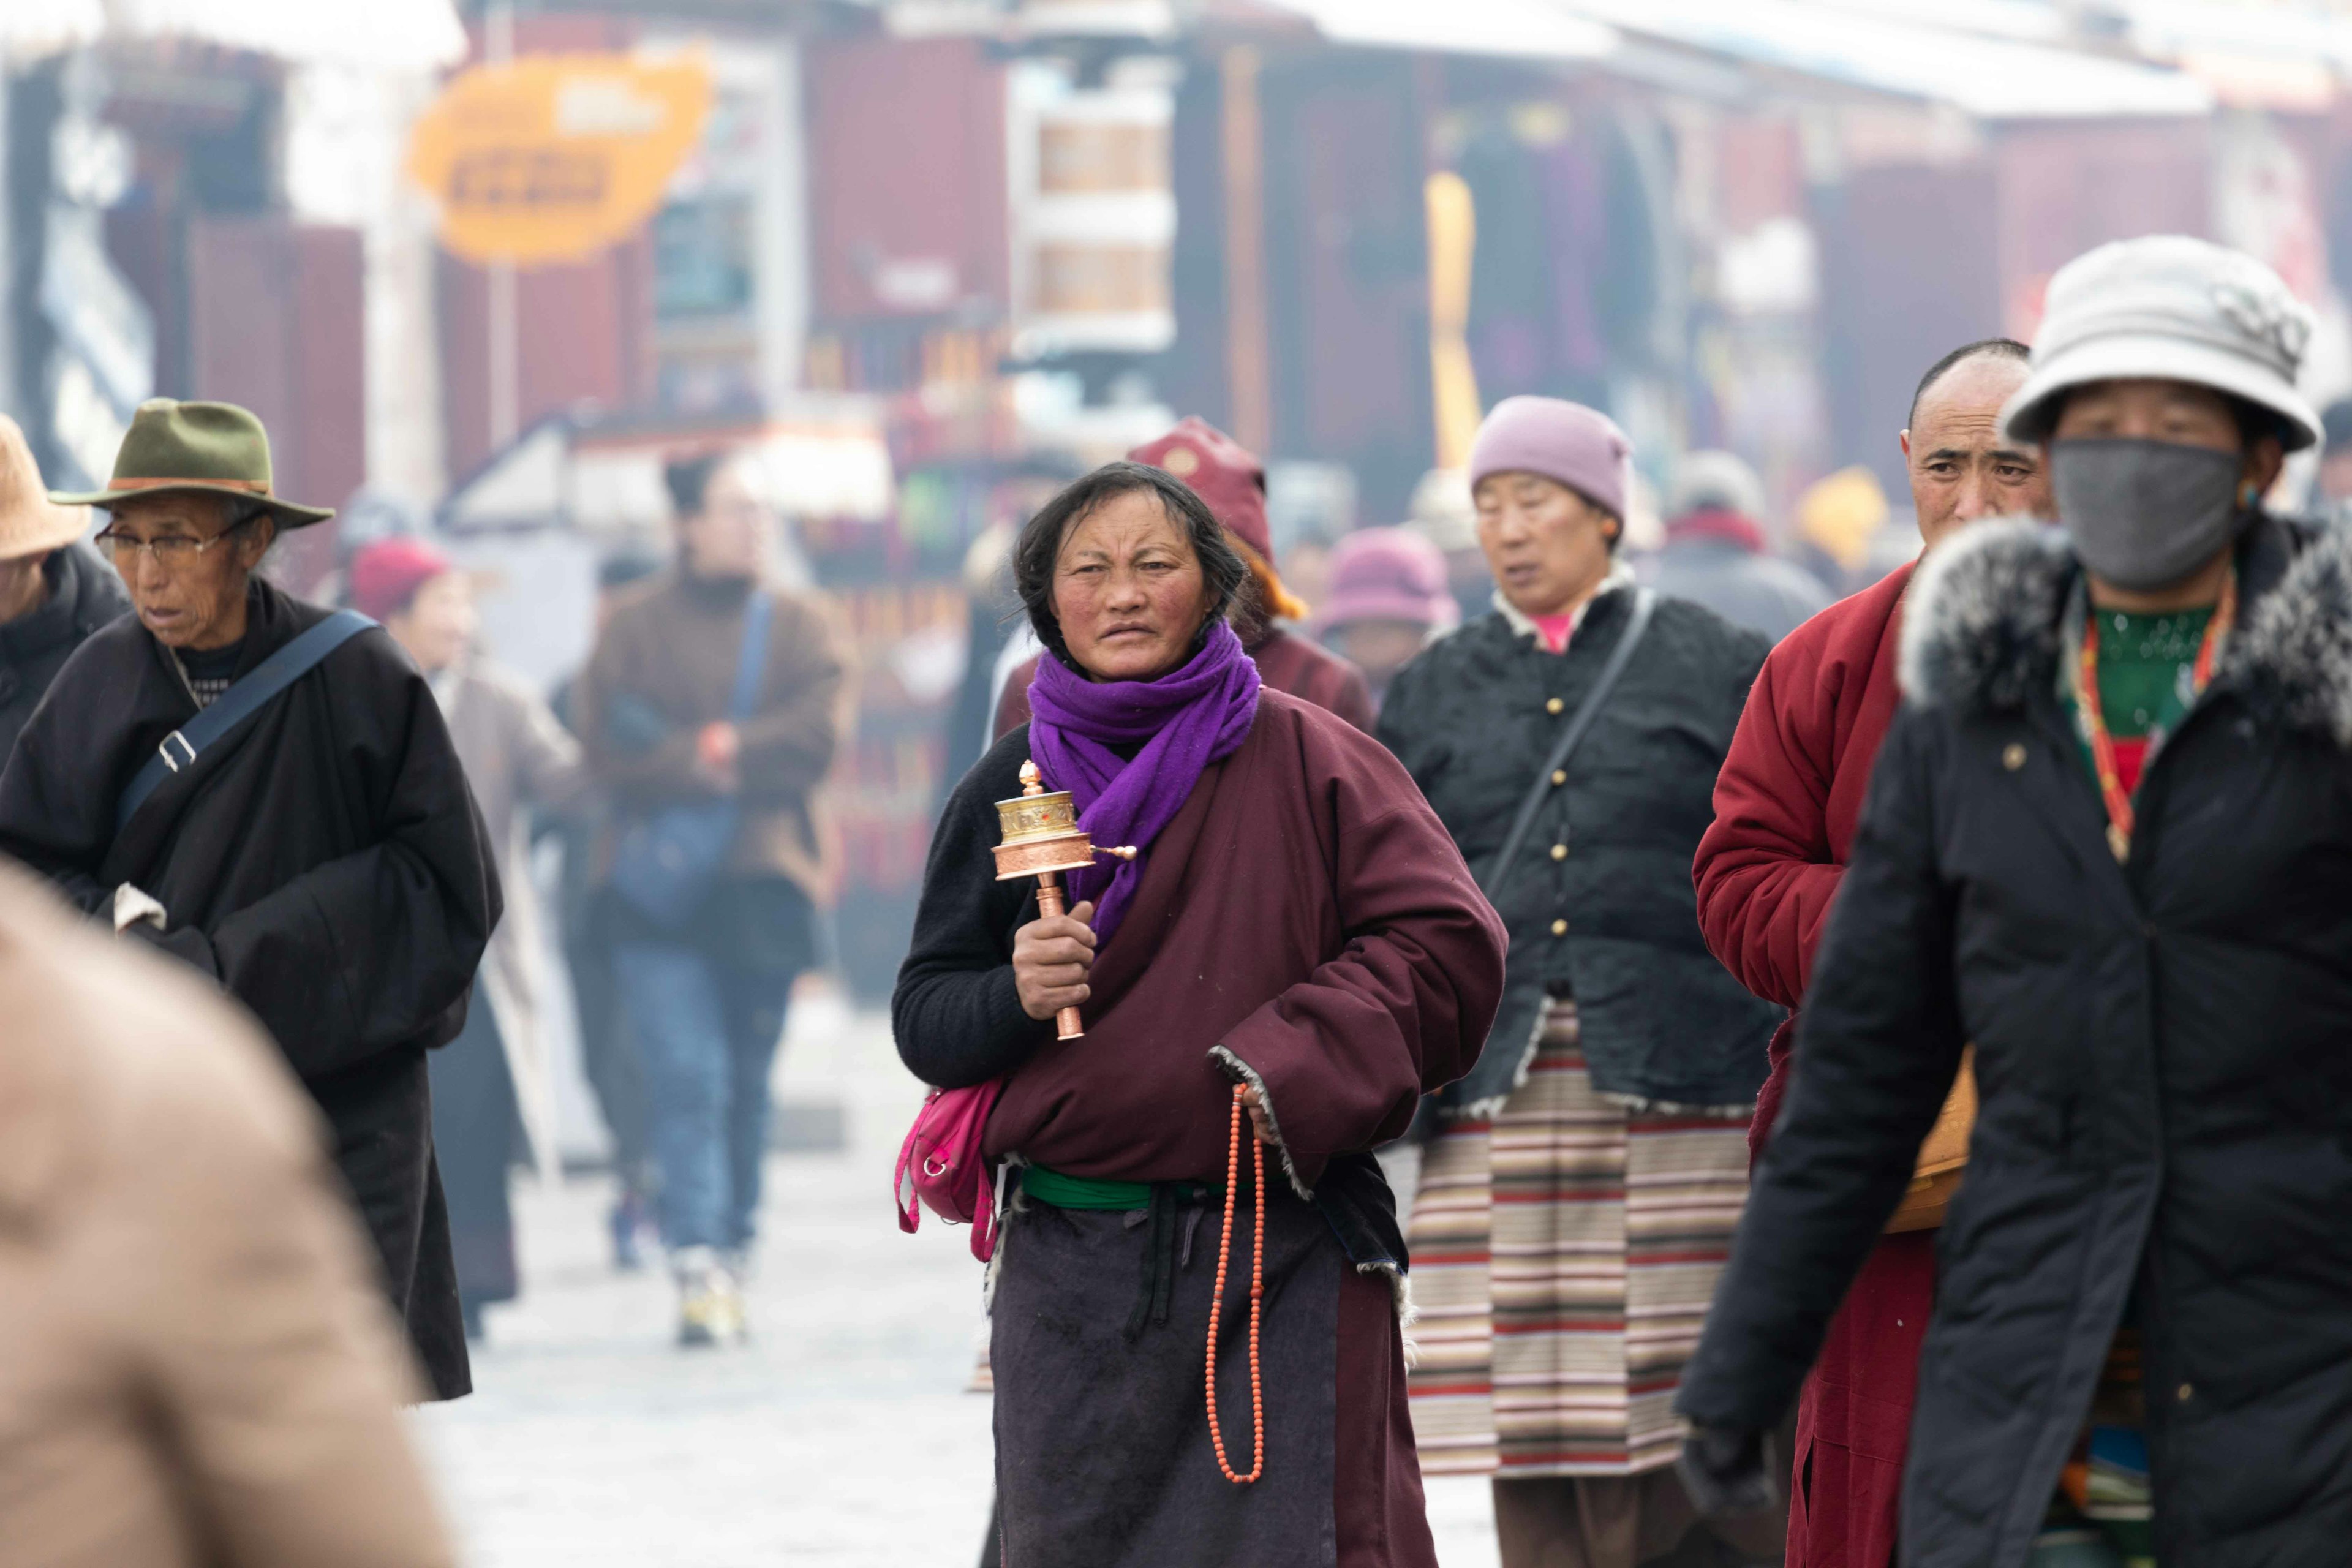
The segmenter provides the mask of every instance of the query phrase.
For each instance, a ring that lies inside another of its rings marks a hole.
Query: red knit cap
[[[368,544],[356,554],[349,570],[349,595],[352,607],[376,621],[404,611],[419,588],[432,579],[455,570],[455,563],[435,545],[413,536],[397,536]]]
[[[1257,584],[1267,614],[1298,621],[1308,617],[1309,608],[1284,587],[1272,565],[1273,551],[1265,500],[1265,471],[1259,459],[1230,437],[1197,416],[1187,416],[1167,435],[1129,452],[1129,460],[1166,470],[1197,493],[1230,535],[1241,544]]]

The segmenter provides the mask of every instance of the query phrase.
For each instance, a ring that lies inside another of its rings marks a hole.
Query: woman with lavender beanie
[[[1029,693],[1034,719],[1002,738],[952,794],[936,835],[892,1019],[902,1059],[928,1084],[1001,1086],[983,1142],[1011,1196],[995,1257],[992,1341],[1003,1561],[1030,1568],[1217,1568],[1242,1563],[1435,1568],[1404,1392],[1400,1304],[1406,1253],[1373,1148],[1404,1131],[1422,1096],[1462,1074],[1484,1040],[1502,981],[1502,931],[1443,826],[1388,752],[1323,709],[1265,688],[1227,619],[1249,572],[1199,496],[1163,469],[1115,462],[1067,488],[1026,525],[1014,550],[1014,581],[1045,653]],[[1048,788],[1068,790],[1095,844],[1138,846],[1134,861],[1070,874],[1071,912],[1040,919],[1032,879],[995,880],[996,810],[1034,761]],[[1234,1131],[1245,1124],[1264,1149],[1265,1191],[1237,1191],[1220,1332],[1210,1334],[1229,1160],[1251,1180]],[[1261,1335],[1251,1320],[1252,1211],[1263,1200]],[[1081,1010],[1085,1037],[1058,1041],[1052,1020],[1066,1005]]]
[[[1554,398],[1512,397],[1495,407],[1475,439],[1470,466],[1480,542],[1497,584],[1493,609],[1433,646],[1394,677],[1378,730],[1423,789],[1510,931],[1505,997],[1476,1067],[1438,1097],[1412,1226],[1422,1319],[1412,1404],[1425,1471],[1491,1474],[1505,1567],[1631,1568],[1685,1550],[1717,1561],[1671,1468],[1682,1432],[1669,1407],[1746,1196],[1746,1129],[1777,1019],[1711,957],[1697,926],[1691,860],[1712,816],[1712,786],[1768,644],[1695,604],[1639,590],[1617,557],[1630,483],[1631,443],[1603,414]],[[1719,1533],[1748,1558],[1777,1558],[1781,1524],[1752,1521]],[[1554,754],[1628,637],[1638,638],[1568,758]],[[1532,800],[1528,826],[1512,845],[1512,827]]]

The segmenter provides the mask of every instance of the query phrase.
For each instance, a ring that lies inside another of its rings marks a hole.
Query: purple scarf
[[[1256,711],[1260,675],[1230,626],[1221,621],[1211,628],[1199,652],[1175,670],[1153,681],[1090,682],[1049,652],[1040,659],[1030,691],[1032,754],[1048,788],[1072,792],[1080,822],[1098,846],[1132,845],[1146,850],[1181,809],[1205,767],[1232,754],[1248,734]],[[1089,898],[1097,901],[1092,922],[1099,939],[1107,942],[1122,920],[1144,870],[1144,856],[1132,862],[1107,861],[1066,874],[1073,905]],[[1140,742],[1142,749],[1126,762],[1111,747]]]

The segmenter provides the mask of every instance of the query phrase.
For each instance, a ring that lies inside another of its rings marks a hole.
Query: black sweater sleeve
[[[1030,1019],[1019,1002],[1011,963],[1013,936],[1021,925],[1036,918],[1034,879],[998,882],[992,850],[1001,838],[994,802],[1020,795],[1019,768],[1029,758],[1026,724],[1004,735],[960,783],[946,804],[930,848],[910,947],[891,998],[894,1035],[902,1061],[921,1080],[940,1088],[961,1088],[1013,1071],[1051,1035],[1050,1022]]]

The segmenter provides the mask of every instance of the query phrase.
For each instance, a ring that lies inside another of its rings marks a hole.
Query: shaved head
[[[2004,440],[2000,432],[2000,410],[2028,379],[2027,363],[2005,350],[1988,347],[1958,357],[1931,372],[1917,396],[1902,443],[1921,535],[1930,549],[1960,526],[1986,518],[2020,513],[2048,516],[2051,510],[2048,482],[2037,450]]]

